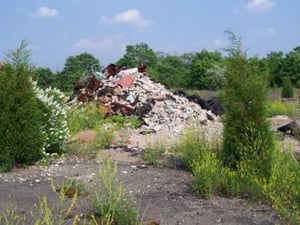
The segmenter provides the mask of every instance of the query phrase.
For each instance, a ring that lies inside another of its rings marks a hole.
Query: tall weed
[[[186,128],[183,132],[179,141],[172,147],[171,151],[175,153],[175,163],[179,166],[181,166],[190,170],[192,169],[192,165],[196,162],[202,162],[204,152],[209,151],[218,151],[220,146],[221,140],[217,135],[211,134],[213,136],[207,136],[207,132],[202,128],[196,128],[191,126]]]
[[[133,201],[130,197],[126,196],[122,185],[117,178],[117,164],[112,162],[108,157],[105,162],[100,165],[97,178],[95,181],[94,186],[92,193],[92,203],[95,215],[100,218],[100,225],[110,225],[114,224],[123,225],[129,225],[136,224],[138,215],[134,207]]]

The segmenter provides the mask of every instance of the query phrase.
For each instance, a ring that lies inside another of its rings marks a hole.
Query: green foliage
[[[81,105],[77,107],[71,107],[68,111],[67,116],[68,114],[68,124],[70,131],[72,135],[80,131],[87,129],[99,129],[99,126],[106,124],[112,124],[114,130],[119,130],[123,128],[136,128],[140,127],[143,123],[143,121],[137,118],[133,117],[129,117],[118,115],[110,116],[105,118],[101,110],[101,106],[93,103]]]
[[[215,64],[211,66],[213,67],[207,69],[206,72],[205,77],[206,75],[208,85],[207,88],[209,90],[219,90],[223,88],[225,81],[225,68],[219,65]]]
[[[162,165],[164,160],[164,155],[166,151],[165,147],[161,144],[157,143],[152,146],[148,146],[145,151],[143,157],[143,159],[149,163],[149,164],[154,165]]]
[[[293,87],[291,81],[289,77],[285,77],[283,80],[282,90],[281,93],[281,97],[284,98],[292,98],[294,96],[294,92]]]
[[[196,53],[192,59],[190,69],[190,75],[188,79],[189,85],[189,87],[197,89],[207,89],[212,90],[216,87],[216,83],[221,83],[222,78],[224,73],[222,72],[223,70],[221,69],[224,65],[222,56],[220,52],[210,52],[206,50],[202,50],[201,52]],[[213,79],[213,83],[209,83],[212,81]]]
[[[202,152],[202,156],[201,160],[193,160],[191,163],[192,170],[193,176],[192,186],[195,193],[195,194],[205,198],[208,199],[215,193],[218,186],[218,183],[220,179],[219,170],[219,162],[217,159],[217,153],[209,150],[205,150]]]
[[[188,72],[189,72],[185,66],[184,62],[181,57],[177,56],[168,55],[161,57],[158,62],[154,68],[154,71],[151,71],[150,76],[155,80],[169,87],[186,87],[187,85],[187,78]]]
[[[275,209],[279,210],[285,220],[292,222],[294,224],[300,224],[300,179],[299,181],[300,173],[300,168],[299,163],[295,161],[293,157],[291,157],[290,150],[286,149],[282,152],[277,150],[275,153],[272,176],[270,178],[268,183],[262,186],[263,191],[266,196],[272,201],[272,205]]]
[[[190,170],[193,168],[190,166],[196,162],[201,162],[206,151],[215,151],[219,149],[220,139],[214,137],[210,138],[206,136],[207,132],[200,128],[196,129],[193,127],[187,127],[183,132],[179,141],[173,146],[172,150],[175,154],[175,158],[176,162],[175,162],[178,166],[182,166]]]
[[[110,224],[125,225],[129,225],[136,224],[138,215],[134,207],[132,199],[130,197],[125,196],[124,190],[122,184],[118,181],[117,176],[117,164],[112,162],[108,157],[107,160],[99,167],[97,179],[95,180],[95,184],[92,195],[92,202],[94,210],[96,216],[100,217],[102,222],[101,224],[112,225]]]
[[[98,60],[92,55],[88,53],[82,53],[80,54],[75,56],[71,56],[67,58],[63,69],[61,73],[57,76],[58,81],[57,83],[59,84],[58,88],[63,91],[70,91],[73,89],[74,83],[75,81],[80,79],[83,75],[84,72],[87,67],[88,66],[94,64],[99,64],[99,60]]]
[[[45,89],[49,87],[55,87],[56,85],[55,80],[56,78],[55,73],[54,75],[50,69],[51,68],[45,68],[41,67],[34,70],[35,76],[34,74],[34,79],[37,80],[37,86],[43,89]]]
[[[80,131],[87,129],[94,129],[98,127],[103,120],[103,115],[100,108],[95,104],[90,103],[92,104],[87,104],[81,105],[77,107],[71,107],[68,111],[67,115],[68,126],[70,130],[71,135],[72,135]]]
[[[289,77],[293,84],[294,83],[300,79],[300,46],[299,46],[297,47],[296,47],[290,52],[285,55],[284,62],[282,66],[282,72],[281,70],[282,76],[283,77]]]
[[[15,68],[22,68],[25,70],[31,70],[33,67],[31,63],[30,64],[31,58],[31,52],[28,48],[29,43],[25,40],[22,40],[20,46],[15,50],[10,51],[6,54],[7,60],[7,62]],[[33,75],[32,73],[31,75]]]
[[[282,86],[282,78],[281,80],[282,72],[282,68],[284,61],[284,53],[282,52],[270,52],[265,59],[262,60],[266,62],[268,68],[269,78],[269,86],[273,88]]]
[[[65,103],[66,98],[64,94],[57,89],[49,87],[44,90],[39,88],[35,85],[34,89],[37,97],[41,102],[41,107],[43,110],[43,118],[44,118],[43,122],[42,131],[45,138],[44,151],[45,149],[45,156],[49,153],[62,153],[64,150],[64,143],[70,136],[70,135],[67,123],[67,106]]]
[[[139,119],[135,117],[130,116],[114,115],[112,116],[110,116],[104,119],[104,123],[112,123],[115,125],[116,129],[129,128],[137,128],[141,126],[144,122],[144,121]]]
[[[296,81],[295,87],[298,89],[300,89],[300,79]]]
[[[244,52],[242,50],[240,39],[235,36],[231,31],[228,36],[231,38],[233,46],[228,50],[229,56],[227,60],[226,81],[224,91],[224,103],[227,110],[224,119],[223,147],[220,153],[220,158],[224,166],[236,169],[241,162],[246,162],[256,167],[258,173],[269,178],[271,171],[271,164],[273,144],[273,137],[269,125],[266,121],[265,111],[266,93],[266,76],[259,74],[258,67],[253,63],[249,63]]]
[[[291,102],[275,101],[270,101],[267,103],[266,112],[266,116],[269,117],[273,117],[279,115],[286,115],[290,117],[290,118],[294,118],[295,117],[295,113],[298,109],[299,111],[299,105],[300,104]]]
[[[115,129],[113,125],[112,127],[104,125],[97,127],[96,130],[97,133],[96,138],[94,145],[96,149],[103,149],[109,147],[114,138],[113,130],[114,132],[114,128]]]
[[[138,43],[140,44],[132,45],[127,45],[126,48],[126,52],[124,56],[122,58],[118,60],[117,64],[126,66],[130,68],[136,67],[138,66],[140,62],[144,62],[148,67],[151,67],[155,65],[157,61],[157,58],[155,52],[145,43]]]
[[[4,67],[0,72],[0,144],[1,148],[0,157],[0,170],[8,171],[16,164],[24,164],[28,165],[33,163],[42,157],[43,142],[44,141],[41,129],[42,125],[42,113],[39,107],[39,103],[35,95],[30,77],[32,74],[28,61],[21,61],[28,59],[28,53],[26,49],[27,46],[23,41],[21,45],[16,51],[11,53],[10,58],[11,61],[7,62]]]

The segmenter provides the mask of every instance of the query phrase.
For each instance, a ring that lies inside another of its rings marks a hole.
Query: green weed
[[[165,159],[164,155],[166,151],[165,147],[161,144],[158,143],[151,146],[148,146],[145,151],[143,157],[143,159],[149,163],[149,164],[154,165],[161,165],[164,163],[164,159]]]
[[[182,134],[178,142],[173,146],[171,150],[175,155],[175,163],[177,166],[181,166],[190,170],[192,169],[194,162],[200,162],[203,158],[203,152],[208,151],[215,151],[219,149],[221,139],[219,137],[212,135],[212,137],[208,137],[206,131],[200,128],[195,128],[191,126],[185,129]]]
[[[298,118],[299,120],[300,115],[297,115],[297,111],[298,113],[300,109],[298,105],[300,104],[292,102],[286,102],[278,101],[274,100],[276,101],[269,101],[267,105],[266,112],[267,117],[273,117],[279,115],[286,115],[292,118],[296,119]]]
[[[108,157],[105,162],[100,165],[97,178],[95,181],[93,190],[92,195],[92,202],[95,215],[100,219],[100,225],[109,225],[113,224],[124,225],[129,225],[136,224],[138,215],[134,207],[132,199],[125,195],[124,190],[122,184],[118,181],[117,176],[117,164],[112,162]]]

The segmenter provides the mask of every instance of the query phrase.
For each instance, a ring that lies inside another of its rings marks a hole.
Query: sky
[[[61,71],[67,58],[86,52],[91,54],[100,61],[101,66],[115,62],[123,56],[127,45],[133,45],[141,43],[145,43],[156,52],[163,52],[167,54],[178,55],[191,52],[198,52],[204,49],[211,51],[220,51],[230,45],[230,41],[224,31],[231,30],[242,40],[243,48],[247,51],[249,56],[265,57],[269,53],[273,51],[280,51],[287,53],[300,45],[300,28],[299,24],[300,18],[300,0],[150,0],[111,0],[107,1],[95,0],[2,0],[0,4],[0,25],[1,29],[0,40],[0,61],[4,60],[7,53],[18,48],[23,40],[29,43],[28,47],[31,51],[31,59],[33,64],[38,67],[49,67],[53,71]]]

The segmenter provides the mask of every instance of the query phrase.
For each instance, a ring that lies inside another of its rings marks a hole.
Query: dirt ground
[[[157,224],[164,225],[262,225],[285,224],[285,222],[281,221],[277,212],[268,206],[261,203],[250,203],[242,199],[231,199],[220,196],[216,196],[209,200],[202,199],[196,196],[192,193],[191,182],[191,174],[178,168],[160,168],[148,165],[140,159],[139,154],[135,148],[124,148],[116,147],[106,150],[106,153],[110,153],[111,157],[118,162],[118,176],[123,185],[126,192],[134,197],[142,222],[146,225],[153,225]],[[51,180],[57,185],[61,183],[65,176],[80,180],[88,190],[92,183],[93,178],[97,173],[99,166],[99,157],[93,160],[81,158],[74,156],[68,156],[68,157],[55,160],[47,167],[43,167],[35,165],[25,169],[15,169],[8,173],[0,173],[0,214],[4,213],[7,208],[15,208],[18,213],[27,215],[30,211],[34,210],[34,204],[40,201],[43,195],[47,197],[54,210],[58,210],[58,194],[52,191]],[[87,215],[91,214],[92,209],[90,196],[87,194],[78,198],[77,204],[71,216],[66,219],[64,224],[71,224],[75,214],[82,215]],[[77,138],[81,141],[93,141],[94,134],[91,130],[80,134]],[[28,220],[26,224],[32,224],[32,221]]]
[[[140,213],[143,224],[182,225],[213,225],[217,224],[221,225],[252,225],[285,224],[280,221],[277,213],[268,206],[258,203],[248,203],[244,200],[240,199],[230,199],[222,197],[215,197],[210,200],[204,200],[193,195],[190,184],[191,178],[191,174],[183,170],[168,168],[158,168],[142,164],[134,159],[123,162],[118,162],[118,173],[126,191],[135,197],[138,209]],[[3,213],[5,208],[17,206],[17,212],[24,214],[28,213],[41,198],[43,196],[47,196],[50,203],[57,208],[58,194],[52,191],[50,179],[54,179],[54,183],[59,184],[65,176],[74,178],[82,181],[86,186],[90,185],[93,175],[97,173],[98,165],[97,161],[80,159],[76,157],[70,157],[70,158],[58,161],[46,168],[42,168],[38,166],[33,166],[27,169],[15,169],[14,171],[0,175],[0,212]],[[89,196],[80,196],[76,207],[74,213],[85,215],[91,213],[91,208]],[[65,223],[70,224],[72,218],[71,216]],[[124,160],[128,157],[125,151]],[[124,154],[119,149],[119,155]]]

